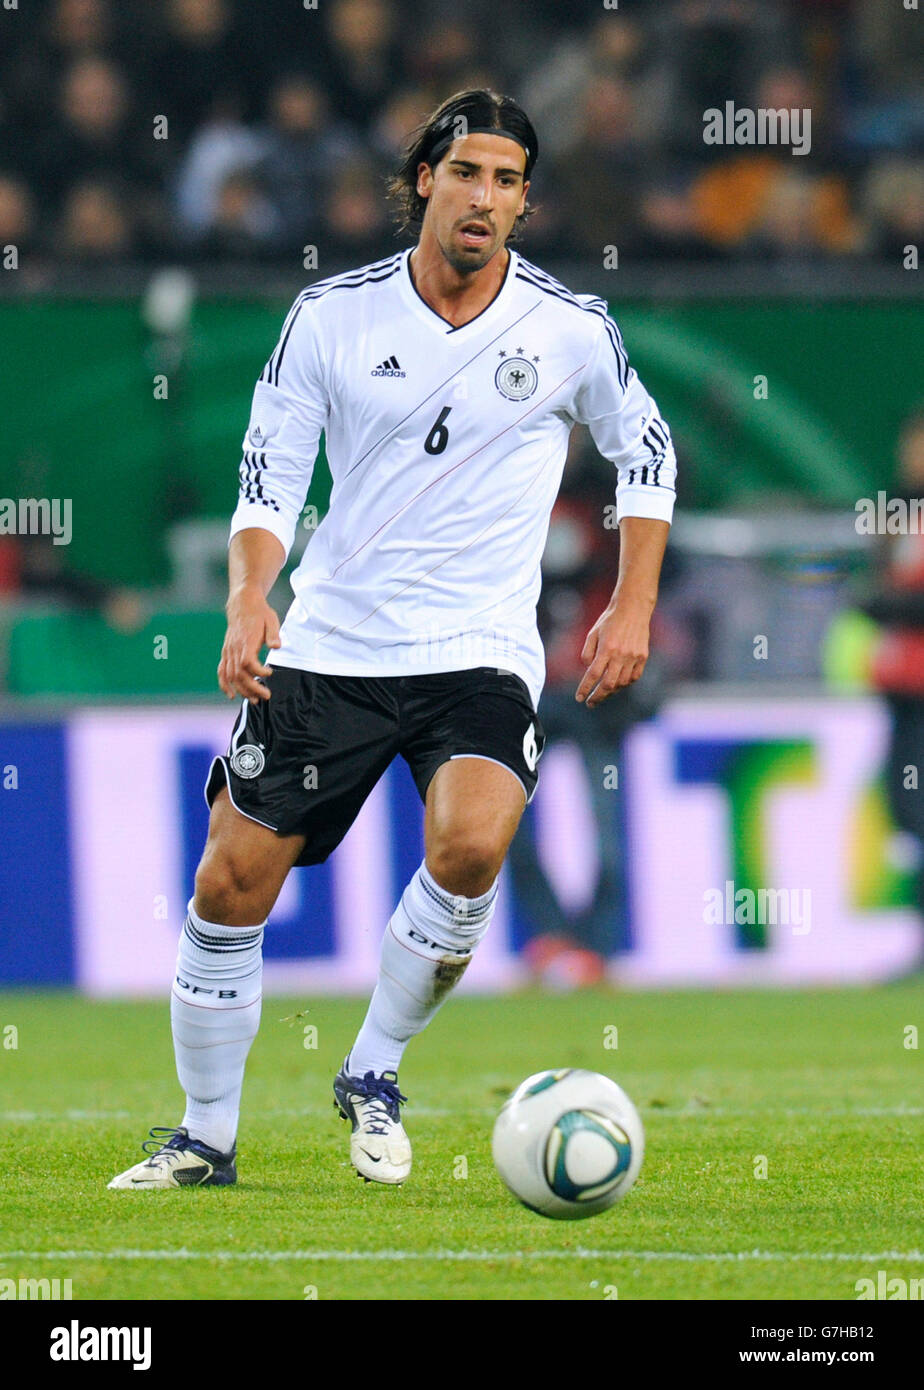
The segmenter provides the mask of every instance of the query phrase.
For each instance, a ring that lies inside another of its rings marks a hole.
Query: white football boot
[[[371,1070],[361,1078],[349,1075],[346,1069],[348,1059],[334,1081],[335,1107],[343,1118],[351,1121],[352,1129],[350,1145],[351,1161],[364,1180],[396,1185],[402,1183],[410,1173],[412,1158],[410,1142],[400,1119],[399,1106],[407,1100],[399,1090],[396,1074],[387,1072],[377,1078]]]
[[[236,1144],[229,1154],[223,1154],[199,1141],[191,1139],[184,1128],[154,1127],[150,1132],[151,1137],[140,1146],[151,1156],[115,1177],[107,1184],[107,1188],[136,1190],[174,1188],[198,1185],[230,1185],[237,1181],[235,1158]]]

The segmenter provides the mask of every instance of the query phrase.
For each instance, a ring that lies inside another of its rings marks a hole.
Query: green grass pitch
[[[267,1000],[245,1083],[237,1188],[132,1193],[107,1191],[109,1177],[138,1160],[149,1126],[178,1123],[182,1113],[165,1004],[88,1002],[71,995],[0,993],[0,1278],[70,1278],[74,1299],[431,1299],[488,1300],[855,1299],[855,1282],[880,1270],[910,1281],[924,1277],[921,1207],[923,1103],[922,1054],[910,1029],[924,1030],[924,984],[907,982],[873,990],[797,993],[518,994],[499,999],[455,997],[407,1052],[401,1074],[415,1169],[399,1189],[363,1184],[348,1163],[348,1126],[334,1114],[330,1084],[364,1012],[364,1000]],[[637,1103],[646,1128],[647,1154],[639,1181],[626,1199],[601,1216],[578,1222],[550,1222],[519,1207],[496,1178],[489,1153],[493,1117],[508,1092],[531,1072],[566,1064],[612,1074]]]

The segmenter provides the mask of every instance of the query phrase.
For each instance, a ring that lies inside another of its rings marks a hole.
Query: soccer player
[[[255,389],[230,540],[227,631],[217,677],[224,693],[243,699],[227,755],[214,760],[206,786],[211,825],[181,937],[171,1007],[176,1063],[187,1106],[180,1127],[152,1129],[147,1159],[111,1180],[110,1188],[230,1184],[236,1180],[236,1138],[245,1062],[260,1019],[263,927],[291,867],[326,861],[395,755],[406,758],[424,805],[425,854],[385,929],[378,980],[364,1022],[333,1084],[337,1106],[352,1125],[351,1160],[366,1179],[395,1184],[409,1176],[412,1150],[401,1121],[397,1071],[407,1042],[423,1030],[465,971],[493,916],[500,869],[524,809],[535,792],[544,737],[537,709],[546,669],[535,616],[545,538],[574,421],[586,422],[601,453],[615,464],[620,567],[611,599],[587,635],[576,698],[592,709],[642,674],[674,498],[675,456],[668,427],[628,362],[621,337],[602,299],[573,293],[508,246],[530,211],[526,200],[538,145],[532,123],[513,99],[474,89],[443,102],[417,133],[390,188],[405,225],[420,234],[414,248],[308,287],[296,299]],[[330,505],[291,581],[295,597],[281,629],[266,600],[293,542],[323,429],[333,482]]]

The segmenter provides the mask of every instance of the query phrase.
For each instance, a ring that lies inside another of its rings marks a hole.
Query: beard
[[[474,273],[482,269],[494,255],[498,248],[496,242],[489,240],[481,247],[466,248],[457,246],[451,243],[447,245],[440,244],[440,249],[445,259],[458,274],[463,275]]]

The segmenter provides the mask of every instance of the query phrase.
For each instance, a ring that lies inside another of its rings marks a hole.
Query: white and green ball
[[[578,1219],[601,1213],[627,1194],[636,1180],[644,1155],[644,1132],[638,1111],[620,1086],[608,1077],[581,1068],[544,1071],[526,1079],[512,1094],[497,1116],[492,1139],[493,1158],[499,1175],[516,1198],[533,1211],[554,1219]]]

